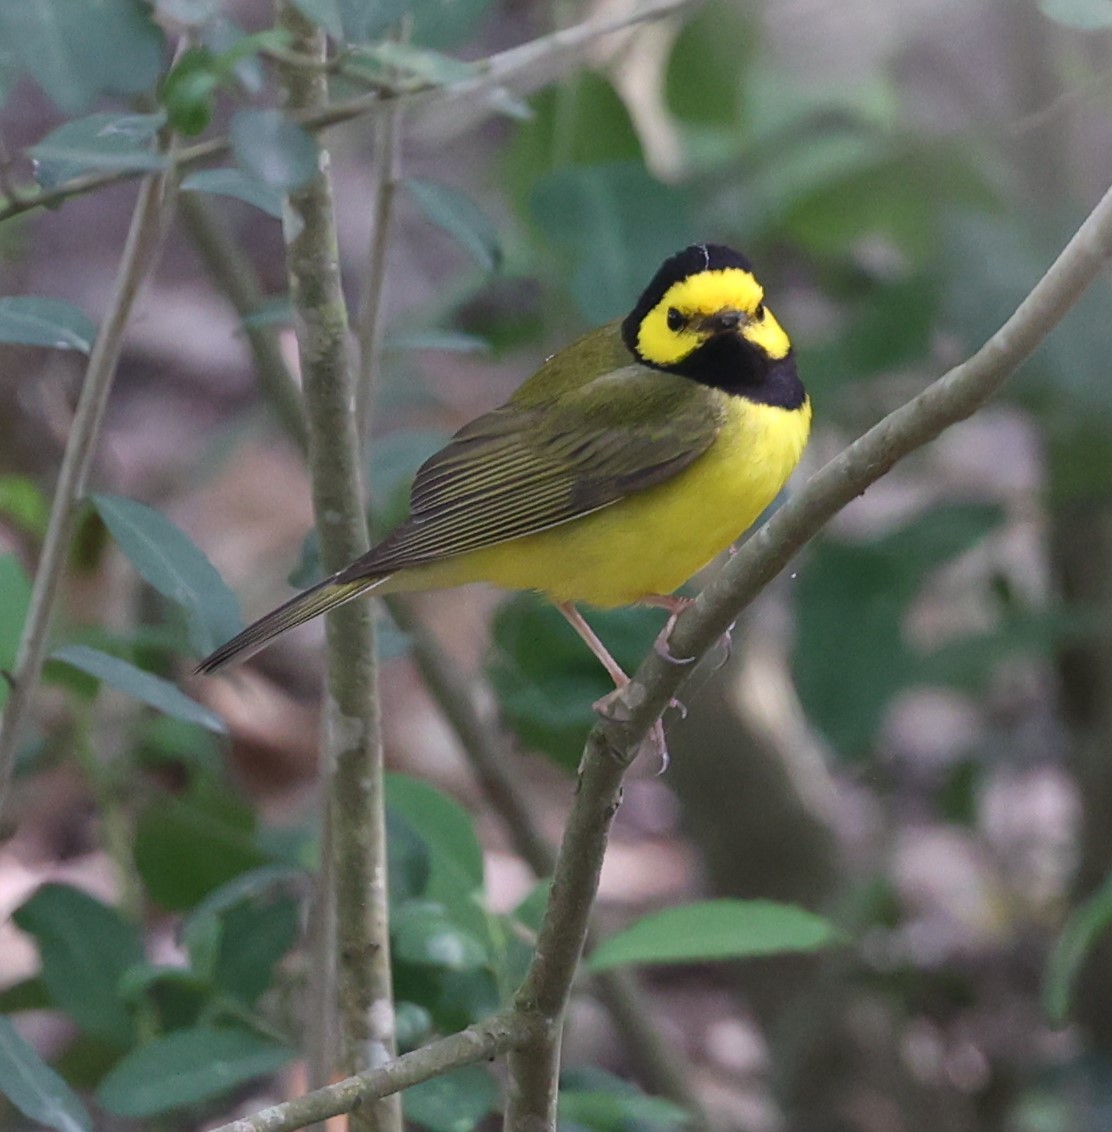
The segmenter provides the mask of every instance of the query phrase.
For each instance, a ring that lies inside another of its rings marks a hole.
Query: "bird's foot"
[[[696,599],[671,595],[649,595],[642,599],[642,603],[667,610],[669,616],[663,628],[655,640],[653,646],[654,652],[669,664],[686,665],[692,663],[695,657],[676,657],[671,651],[669,645],[670,637],[680,614],[694,604]]]

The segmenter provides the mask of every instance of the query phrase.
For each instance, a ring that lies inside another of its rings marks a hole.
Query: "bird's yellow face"
[[[737,265],[717,269],[703,269],[671,283],[656,303],[642,317],[637,330],[636,352],[646,363],[663,368],[676,366],[717,336],[735,334],[752,344],[771,360],[785,358],[792,347],[787,335],[764,303],[764,290],[750,271]]]
[[[791,409],[801,408],[807,398],[796,373],[790,339],[764,303],[764,292],[746,256],[724,245],[698,243],[665,260],[621,326],[622,340],[633,356],[643,364],[750,401]]]

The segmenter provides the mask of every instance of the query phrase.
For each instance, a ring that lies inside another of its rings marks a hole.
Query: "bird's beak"
[[[712,335],[735,331],[746,320],[743,312],[732,309],[724,309],[702,319],[699,324],[699,330]]]

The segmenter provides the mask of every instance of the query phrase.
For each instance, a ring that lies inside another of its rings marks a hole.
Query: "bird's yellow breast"
[[[724,401],[725,423],[708,451],[670,481],[629,496],[594,513],[534,535],[516,539],[429,566],[406,570],[392,579],[390,588],[421,589],[484,581],[507,589],[537,589],[555,602],[576,601],[604,607],[628,605],[650,594],[669,594],[735,541],[772,502],[797,464],[810,433],[811,403],[790,410],[716,392]]]

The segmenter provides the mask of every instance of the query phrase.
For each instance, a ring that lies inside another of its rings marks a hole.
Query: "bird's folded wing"
[[[574,394],[563,394],[558,406],[521,408],[510,404],[472,421],[420,468],[411,493],[411,517],[369,553],[337,576],[337,580],[393,571],[482,548],[539,532],[581,517],[675,476],[709,448],[720,428],[720,409],[687,380],[630,366],[595,381]]]

